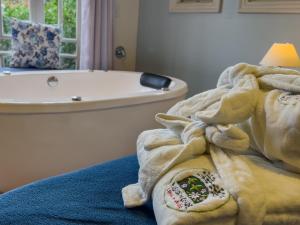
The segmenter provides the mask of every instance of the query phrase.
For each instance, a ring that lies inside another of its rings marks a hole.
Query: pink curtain
[[[112,69],[113,49],[113,0],[81,0],[81,29],[80,52],[80,69],[100,69],[105,70]]]

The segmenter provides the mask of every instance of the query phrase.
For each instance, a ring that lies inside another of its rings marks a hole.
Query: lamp
[[[290,67],[300,67],[300,59],[297,53],[296,49],[294,45],[289,43],[274,43],[272,46],[261,61],[260,64],[266,66]]]

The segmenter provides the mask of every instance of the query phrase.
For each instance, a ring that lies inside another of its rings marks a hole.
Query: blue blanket
[[[137,181],[137,177],[138,165],[136,156],[131,156],[67,174],[39,181],[11,191],[0,196],[0,225],[88,225],[100,224],[131,225],[152,225],[156,224],[151,204],[139,208],[129,209],[124,208],[121,196],[121,188],[126,185]]]

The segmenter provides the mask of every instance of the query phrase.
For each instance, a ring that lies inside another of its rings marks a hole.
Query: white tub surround
[[[20,75],[6,75],[0,76],[0,122],[1,126],[0,133],[1,152],[0,163],[0,191],[6,191],[35,180],[88,166],[134,153],[136,152],[135,142],[138,134],[144,130],[157,127],[153,116],[158,112],[164,112],[178,101],[184,98],[187,91],[187,85],[182,81],[174,78],[169,91],[154,90],[140,85],[139,80],[141,73],[114,71],[95,71],[91,72],[85,71],[45,71],[41,72],[25,72]]]

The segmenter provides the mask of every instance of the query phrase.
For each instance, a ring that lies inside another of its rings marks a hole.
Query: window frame
[[[74,43],[76,46],[76,52],[73,54],[65,53],[61,53],[59,54],[61,59],[67,58],[76,59],[76,69],[80,68],[79,67],[80,47],[80,39],[81,9],[81,0],[75,0],[77,1],[76,8],[76,37],[74,38],[66,38],[62,37],[62,43]],[[45,22],[44,9],[44,1],[38,0],[29,0],[29,21],[31,21],[35,23],[43,23]],[[3,30],[2,9],[2,1],[0,0],[0,40],[11,40],[11,35],[4,34]],[[58,0],[58,25],[61,29],[63,26],[63,0]],[[0,50],[0,66],[2,67],[4,64],[4,57],[2,56],[10,55],[12,51],[8,50]]]

